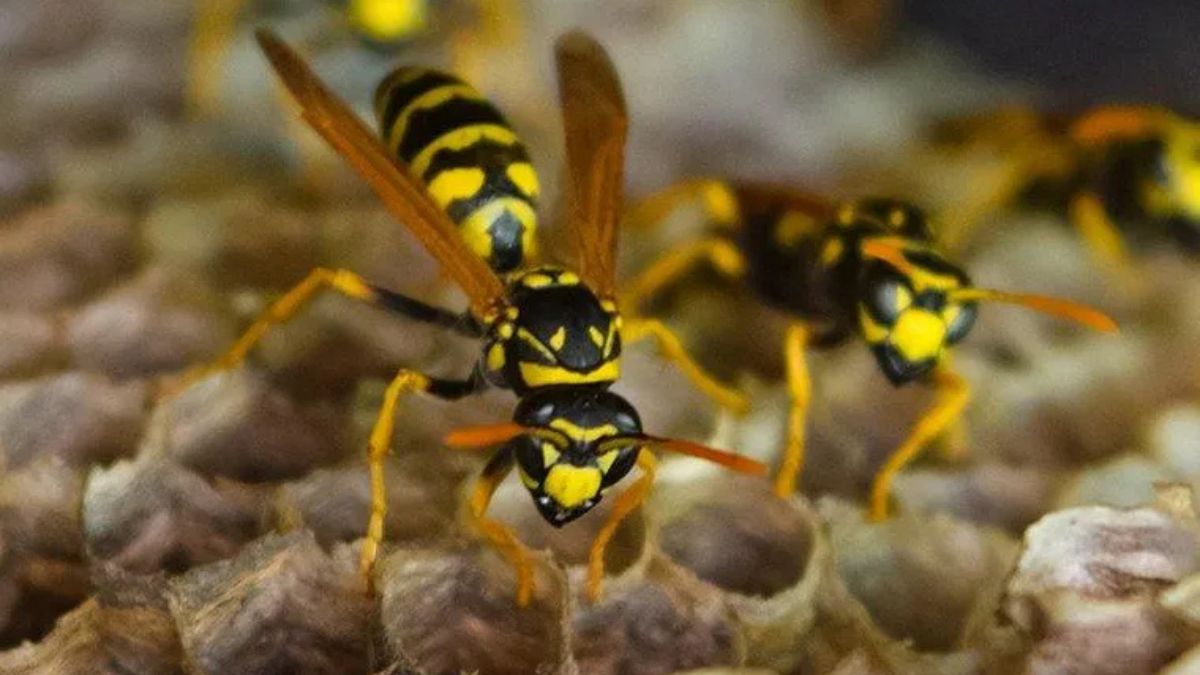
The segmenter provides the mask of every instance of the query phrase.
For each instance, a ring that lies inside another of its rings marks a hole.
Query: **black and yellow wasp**
[[[590,552],[587,591],[593,599],[601,592],[604,549],[621,521],[641,504],[654,478],[656,462],[651,446],[703,458],[745,473],[764,473],[762,464],[690,443],[646,435],[634,407],[609,389],[619,375],[622,344],[652,336],[662,352],[725,405],[742,405],[736,393],[722,389],[687,358],[677,339],[658,322],[621,320],[615,300],[615,260],[627,121],[620,83],[603,48],[577,31],[558,40],[556,58],[568,161],[568,221],[577,249],[577,268],[537,267],[515,271],[502,279],[497,272],[519,266],[536,223],[524,217],[537,191],[531,166],[510,127],[493,107],[454,77],[406,67],[389,76],[380,87],[380,112],[393,154],[316,76],[296,53],[270,32],[258,32],[259,43],[280,78],[302,108],[304,120],[363,176],[393,215],[413,232],[470,299],[470,310],[463,316],[373,285],[348,270],[318,269],[271,306],[224,357],[185,376],[183,383],[239,364],[270,326],[286,320],[323,288],[482,340],[482,357],[466,379],[442,379],[403,367],[389,384],[369,442],[372,509],[360,560],[369,585],[383,532],[385,501],[383,462],[392,440],[394,412],[402,396],[416,391],[445,399],[462,398],[490,386],[511,389],[520,399],[510,423],[454,431],[447,439],[449,446],[499,447],[487,463],[471,495],[468,510],[473,522],[512,562],[518,575],[517,603],[528,604],[533,590],[532,568],[525,549],[510,528],[484,516],[494,491],[514,465],[544,519],[559,527],[594,508],[604,493],[637,466],[643,473],[637,482],[618,497]]]
[[[623,292],[623,305],[631,315],[667,285],[701,262],[709,263],[722,275],[746,283],[763,301],[794,318],[785,338],[786,373],[791,401],[787,445],[774,485],[780,496],[791,495],[803,463],[806,417],[811,388],[804,353],[808,345],[830,346],[854,335],[869,347],[886,377],[897,386],[917,380],[931,380],[937,391],[937,402],[918,420],[908,438],[890,456],[875,478],[870,495],[870,515],[877,520],[887,516],[891,481],[897,473],[959,417],[969,399],[968,385],[946,365],[949,350],[971,331],[980,301],[1008,302],[1074,320],[1100,330],[1115,330],[1115,324],[1102,313],[1064,300],[974,287],[965,272],[937,251],[925,217],[915,207],[893,199],[874,198],[837,204],[790,187],[703,179],[677,184],[640,202],[629,214],[629,227],[647,227],[661,221],[679,205],[695,202],[702,207],[713,228],[704,236],[680,244],[644,270]]]
[[[1127,261],[1126,240],[1172,240],[1190,253],[1200,251],[1200,122],[1164,109],[1145,106],[1103,106],[1063,120],[1018,107],[938,123],[930,133],[935,151],[988,153],[1000,159],[996,174],[978,194],[951,208],[943,219],[947,245],[958,246],[984,216],[1014,204],[1047,205],[1066,214],[1097,258],[1120,264]]]

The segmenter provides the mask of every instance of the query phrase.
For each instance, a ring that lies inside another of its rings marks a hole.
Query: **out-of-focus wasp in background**
[[[628,312],[637,312],[667,286],[698,264],[708,263],[724,277],[747,284],[757,297],[794,319],[786,333],[784,352],[787,384],[791,400],[786,446],[775,481],[775,491],[783,497],[792,493],[803,464],[806,421],[811,385],[804,354],[807,347],[829,346],[855,336],[872,351],[881,370],[895,386],[919,380],[934,385],[936,402],[918,419],[906,440],[888,458],[872,483],[869,511],[874,520],[888,516],[891,480],[928,444],[949,428],[960,416],[970,397],[967,383],[947,366],[951,348],[969,334],[981,301],[1015,304],[1106,331],[1116,330],[1115,322],[1096,310],[1062,299],[974,287],[965,271],[938,251],[924,215],[910,204],[891,199],[865,199],[837,204],[787,186],[700,179],[679,183],[645,199],[629,211],[627,227],[641,231],[665,220],[674,209],[685,204],[700,205],[711,227],[700,236],[685,241],[653,263],[625,288],[622,304]]]
[[[984,155],[995,159],[995,169],[964,200],[949,205],[939,224],[939,235],[952,250],[963,246],[981,221],[993,214],[1018,205],[1047,206],[1065,215],[1097,259],[1124,269],[1129,267],[1128,242],[1171,241],[1192,254],[1200,250],[1200,121],[1161,108],[1145,106],[1101,106],[1072,117],[1058,118],[1023,108],[1007,108],[977,115],[944,120],[934,125],[930,133],[932,154]]]
[[[268,308],[222,359],[184,375],[182,385],[239,365],[269,327],[287,320],[325,288],[482,341],[482,356],[466,378],[444,379],[403,367],[389,384],[369,441],[371,512],[360,563],[369,587],[374,564],[381,541],[386,507],[383,460],[392,443],[395,410],[403,396],[415,392],[453,401],[493,386],[512,390],[519,400],[511,422],[454,431],[447,438],[448,446],[497,447],[478,479],[466,505],[471,523],[511,561],[517,573],[517,604],[528,604],[534,589],[533,568],[526,550],[510,527],[485,516],[494,491],[514,466],[544,519],[560,527],[595,507],[607,490],[638,466],[642,476],[618,497],[591,547],[586,592],[595,599],[601,591],[605,548],[622,520],[642,503],[655,476],[655,448],[703,458],[744,473],[765,474],[763,465],[726,452],[644,433],[635,407],[608,389],[619,377],[622,345],[649,338],[706,392],[727,407],[745,406],[738,394],[714,382],[685,354],[677,338],[657,321],[622,319],[616,303],[615,261],[627,121],[622,90],[605,50],[582,32],[569,33],[557,42],[556,59],[567,152],[568,227],[577,252],[574,268],[525,265],[534,240],[537,179],[524,148],[499,111],[459,78],[439,71],[404,67],[392,72],[379,87],[377,106],[382,132],[377,137],[317,77],[300,56],[272,33],[259,31],[258,39],[272,66],[303,111],[303,119],[366,179],[390,212],[418,238],[469,298],[470,309],[461,315],[382,288],[349,271],[319,268]]]

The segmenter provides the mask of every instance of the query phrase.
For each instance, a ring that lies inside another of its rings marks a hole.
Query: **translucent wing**
[[[303,119],[352,165],[371,186],[389,211],[415,235],[470,298],[472,312],[481,319],[495,311],[503,302],[505,288],[501,281],[485,262],[471,251],[452,222],[402,164],[390,157],[378,139],[343,102],[330,92],[300,57],[271,31],[259,30],[256,34],[259,44],[276,72],[301,107]]]
[[[622,197],[624,150],[627,132],[627,116],[621,87],[613,66],[603,48],[590,37],[579,31],[573,31],[561,37],[556,44],[556,61],[564,126],[568,174],[567,200],[569,224],[577,249],[577,264],[580,275],[600,297],[613,297],[615,293],[617,229]]]

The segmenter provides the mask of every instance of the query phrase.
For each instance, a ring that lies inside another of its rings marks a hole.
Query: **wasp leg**
[[[774,491],[778,496],[786,498],[794,492],[796,483],[803,466],[808,405],[810,400],[811,382],[806,362],[805,351],[809,339],[808,330],[803,323],[794,323],[789,327],[785,340],[785,363],[790,402],[787,443],[782,461],[774,482]]]
[[[480,390],[484,385],[482,378],[476,373],[466,380],[448,380],[433,378],[412,370],[401,369],[393,379],[385,391],[384,398],[369,438],[368,449],[368,462],[371,491],[370,513],[365,538],[360,557],[360,569],[369,591],[373,589],[373,569],[384,533],[384,525],[387,509],[384,461],[390,449],[393,437],[395,412],[402,396],[412,393],[425,393],[447,400],[458,399]]]
[[[520,608],[528,605],[535,590],[533,569],[528,550],[520,541],[512,529],[500,522],[486,517],[486,512],[496,489],[513,467],[513,458],[510,452],[502,450],[492,457],[482,471],[475,484],[468,503],[471,523],[479,531],[509,560],[515,571],[517,579],[516,603]]]
[[[188,57],[188,78],[186,96],[188,109],[195,115],[212,115],[219,106],[219,84],[223,62],[245,0],[197,0]]]
[[[1072,199],[1069,208],[1069,217],[1095,259],[1117,270],[1128,272],[1130,268],[1130,261],[1121,235],[1115,223],[1109,218],[1099,198],[1093,193],[1085,192]]]
[[[683,243],[664,254],[632,280],[621,292],[620,306],[624,311],[637,316],[643,305],[697,264],[705,260],[722,274],[730,278],[739,278],[744,274],[745,264],[743,256],[731,242],[719,237],[710,237],[696,241]]]
[[[621,331],[622,340],[629,345],[648,338],[653,338],[661,355],[676,365],[685,376],[703,393],[719,405],[742,415],[748,408],[748,402],[740,391],[722,384],[709,374],[691,358],[678,337],[660,321],[653,319],[635,318],[627,321]]]
[[[687,204],[697,204],[703,211],[707,219],[714,225],[725,226],[734,224],[737,219],[737,210],[736,199],[730,188],[723,182],[707,178],[701,178],[675,183],[641,200],[628,211],[625,218],[626,227],[643,230],[655,227],[666,221],[672,212]]]
[[[936,438],[960,416],[970,398],[969,385],[958,375],[947,369],[940,369],[933,374],[938,392],[936,403],[919,418],[908,438],[889,457],[874,479],[870,496],[869,518],[873,521],[879,521],[887,518],[889,505],[888,501],[895,476],[909,464],[927,444]]]
[[[598,533],[589,551],[589,557],[586,588],[587,597],[592,602],[598,601],[601,595],[604,572],[604,556],[607,546],[621,523],[626,518],[644,502],[654,481],[657,467],[657,460],[650,450],[643,448],[639,451],[637,465],[643,472],[637,481],[618,497],[605,523]]]

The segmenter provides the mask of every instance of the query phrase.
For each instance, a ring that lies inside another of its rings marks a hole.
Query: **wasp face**
[[[1165,134],[1161,163],[1168,195],[1174,207],[1193,222],[1200,223],[1200,124],[1179,120]]]
[[[974,322],[977,310],[973,302],[964,303],[948,300],[950,291],[969,285],[969,281],[963,272],[932,252],[922,250],[906,254],[915,272],[909,277],[882,261],[871,261],[866,264],[859,288],[859,330],[872,349],[883,372],[893,384],[900,385],[914,380],[932,369],[940,361],[946,348],[962,340],[969,332]]]
[[[598,387],[568,387],[541,391],[523,399],[514,414],[514,422],[537,431],[516,438],[508,444],[515,456],[521,480],[531,494],[540,513],[550,524],[559,527],[581,516],[598,503],[604,491],[629,473],[635,463],[641,446],[642,431],[640,420],[634,408],[620,396]]]
[[[612,383],[619,375],[620,335],[619,317],[615,306],[601,301],[573,272],[552,268],[542,268],[522,273],[510,282],[510,306],[507,313],[491,326],[486,357],[486,370],[493,381],[502,382],[520,395],[544,387]]]

